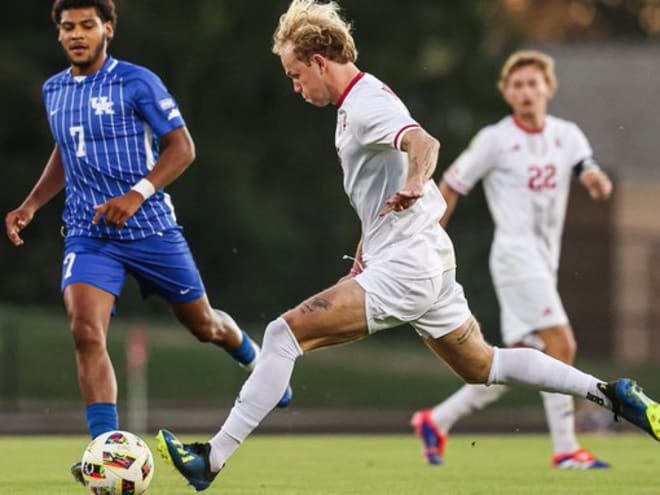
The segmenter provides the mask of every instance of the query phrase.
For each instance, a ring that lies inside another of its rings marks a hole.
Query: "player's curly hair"
[[[61,15],[64,10],[86,8],[95,8],[100,18],[104,22],[110,22],[114,28],[116,27],[117,19],[117,14],[114,0],[55,0],[51,12],[51,17],[56,26],[59,26],[61,19]]]
[[[543,73],[547,83],[554,93],[558,87],[558,82],[556,77],[554,60],[551,56],[536,50],[519,50],[510,55],[502,67],[498,83],[498,87],[503,93],[510,76],[514,71],[526,66],[533,65],[539,68]]]
[[[273,36],[273,53],[280,55],[285,44],[292,42],[296,58],[308,64],[313,54],[321,54],[333,61],[340,63],[356,62],[358,53],[351,33],[352,25],[341,17],[339,5],[333,1],[326,3],[318,3],[314,0],[293,0],[288,9],[280,18],[278,26]]]

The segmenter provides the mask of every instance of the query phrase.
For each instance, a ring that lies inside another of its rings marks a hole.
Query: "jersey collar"
[[[516,115],[513,115],[513,120],[516,126],[520,129],[527,134],[539,134],[543,133],[547,125],[547,117],[544,121],[543,126],[539,129],[531,129],[525,126],[523,122],[518,119]]]
[[[111,72],[116,66],[119,62],[115,58],[110,55],[108,55],[103,65],[99,71],[95,73],[88,76],[74,76],[72,73],[72,67],[69,67],[68,72],[69,78],[77,80],[81,77],[83,78],[80,80],[93,80],[102,75]]]
[[[345,99],[353,88],[365,74],[364,72],[360,71],[349,83],[342,93],[339,99],[336,104],[337,110],[341,107]]]

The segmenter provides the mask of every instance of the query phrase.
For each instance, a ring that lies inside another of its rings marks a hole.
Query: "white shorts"
[[[568,324],[568,319],[554,281],[548,278],[534,278],[510,284],[494,287],[499,302],[500,310],[500,323],[503,343],[508,346],[522,342],[533,344],[533,334],[537,331],[550,327]],[[531,337],[532,341],[527,342]]]
[[[461,285],[455,279],[455,269],[448,270],[433,277],[422,279],[404,279],[394,276],[380,265],[378,268],[368,267],[354,279],[365,291],[365,305],[369,334],[406,323],[410,324],[421,337],[437,339],[458,328],[467,321],[471,313]]]

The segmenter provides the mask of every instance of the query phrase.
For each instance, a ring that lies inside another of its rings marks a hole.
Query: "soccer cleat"
[[[290,385],[287,385],[287,387],[284,394],[275,407],[280,408],[287,408],[292,401],[293,395],[292,389]]]
[[[610,383],[602,383],[598,384],[599,390],[605,394],[613,403],[612,409],[615,415],[615,420],[618,420],[619,416],[624,418],[633,424],[646,431],[655,439],[660,441],[660,404],[654,401],[644,394],[642,388],[633,380],[624,378]]]
[[[431,465],[438,466],[442,465],[444,453],[448,439],[447,435],[444,435],[438,430],[431,417],[431,410],[415,412],[411,420],[411,423],[417,435],[423,443],[423,454],[427,463]]]
[[[86,486],[86,485],[82,472],[82,463],[80,462],[76,462],[76,463],[72,465],[70,471],[74,478],[74,480],[84,486]]]
[[[585,449],[581,449],[569,454],[562,454],[554,455],[552,461],[552,467],[557,469],[576,470],[584,470],[607,469],[611,467],[608,463],[599,460],[590,452]]]
[[[209,455],[211,447],[209,443],[200,443],[182,444],[169,430],[160,430],[157,436],[158,445],[158,449],[165,462],[175,467],[179,472],[197,492],[205,490],[209,487],[216,477],[219,472],[211,472],[210,467]]]

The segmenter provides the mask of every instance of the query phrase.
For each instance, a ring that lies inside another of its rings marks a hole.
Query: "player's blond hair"
[[[537,50],[519,50],[510,55],[502,67],[498,84],[499,90],[503,93],[507,84],[508,80],[512,73],[521,68],[526,66],[533,65],[539,68],[542,72],[549,86],[553,93],[558,89],[558,82],[556,77],[554,59],[550,56]]]
[[[351,33],[352,25],[340,16],[340,6],[334,1],[322,4],[312,0],[293,0],[288,9],[280,18],[278,26],[273,36],[272,52],[280,56],[285,44],[292,42],[296,58],[308,64],[313,54],[321,54],[333,61],[340,63],[356,62],[357,56],[357,50]]]

